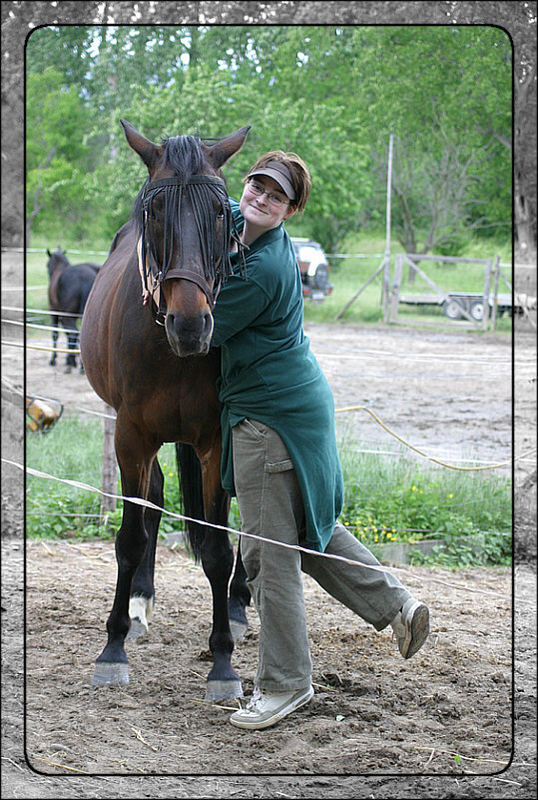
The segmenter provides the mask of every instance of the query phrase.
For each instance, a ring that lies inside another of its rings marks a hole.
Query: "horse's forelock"
[[[194,175],[202,174],[206,161],[200,138],[198,136],[184,135],[174,136],[164,140],[164,165],[173,170],[175,175],[186,182]]]
[[[169,137],[162,140],[162,145],[164,149],[163,158],[163,166],[173,170],[174,176],[187,183],[192,176],[203,173],[206,160],[202,145],[202,141],[198,136],[186,135],[179,135],[174,137]],[[132,215],[140,232],[142,225],[143,200],[148,181],[146,181],[135,201]]]

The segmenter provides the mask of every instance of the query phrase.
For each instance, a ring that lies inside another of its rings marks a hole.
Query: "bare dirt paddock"
[[[112,543],[29,542],[23,547],[21,474],[3,464],[2,611],[3,707],[2,798],[262,797],[449,798],[529,798],[535,796],[536,673],[535,554],[532,488],[536,481],[532,457],[516,461],[516,537],[522,544],[514,573],[515,615],[512,629],[512,573],[506,569],[457,571],[410,568],[399,577],[432,608],[432,635],[423,650],[408,662],[402,660],[387,630],[378,634],[325,594],[311,579],[305,579],[316,692],[311,703],[270,731],[250,733],[239,731],[228,723],[229,710],[204,704],[204,681],[210,667],[207,643],[211,619],[209,588],[203,572],[180,551],[160,546],[156,571],[157,601],[148,636],[128,645],[132,679],[129,687],[95,690],[90,685],[93,663],[104,645],[106,620],[115,586],[115,561]],[[432,454],[497,462],[511,458],[511,348],[509,338],[498,335],[477,336],[460,329],[436,333],[422,330],[317,325],[308,330],[313,347],[333,387],[337,407],[365,403],[403,437]],[[47,354],[28,350],[27,390],[85,408],[103,409],[82,375],[50,369]],[[521,332],[516,359],[516,458],[532,449],[535,433],[535,347],[533,334]],[[254,610],[249,611],[251,630],[232,658],[249,695],[256,664],[258,624]],[[3,457],[22,460],[22,410],[3,402]],[[350,425],[363,447],[394,449],[394,443],[364,412],[352,412]],[[22,353],[3,347],[3,374],[14,385],[21,386]],[[23,627],[23,596],[26,600],[26,631]]]

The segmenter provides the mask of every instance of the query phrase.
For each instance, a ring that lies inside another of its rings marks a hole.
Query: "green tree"
[[[95,26],[50,26],[34,29],[28,39],[26,46],[26,68],[27,76],[33,74],[41,74],[50,66],[60,73],[65,83],[76,85],[85,92],[89,91],[92,68],[95,62],[95,55],[92,47],[96,30]]]
[[[39,67],[56,59],[64,93],[76,95],[89,116],[71,136],[87,148],[77,166],[86,198],[110,236],[128,215],[132,201],[146,174],[125,144],[119,118],[126,118],[150,138],[196,132],[207,137],[220,137],[246,124],[253,126],[244,148],[225,169],[231,193],[238,194],[245,171],[262,151],[276,148],[298,152],[309,165],[313,178],[313,192],[304,218],[293,218],[293,230],[316,237],[330,251],[335,251],[349,232],[384,223],[387,151],[390,132],[399,143],[394,172],[394,229],[401,242],[416,249],[449,246],[472,230],[510,232],[511,184],[510,155],[511,107],[510,42],[502,30],[486,26],[295,26],[134,26],[42,29],[29,39],[29,77],[40,75]],[[32,177],[30,201],[38,208],[52,185],[56,199],[67,201],[69,180],[65,167],[49,184],[42,179],[54,177],[48,158],[56,157],[59,145],[51,131],[39,148],[41,166]],[[75,166],[70,147],[64,161]]]
[[[355,28],[355,51],[363,57],[361,86],[369,107],[369,125],[395,133],[397,144],[393,174],[393,228],[401,244],[409,251],[427,252],[433,247],[449,248],[474,231],[489,235],[500,232],[509,236],[511,221],[511,170],[510,155],[511,113],[511,52],[509,39],[504,32],[495,28],[431,27],[426,28],[400,27],[377,29],[373,37]],[[372,136],[371,164],[378,177],[373,183],[376,195],[371,208],[380,209],[386,172],[386,147],[379,148]],[[364,67],[376,65],[370,72]]]
[[[30,238],[31,228],[37,225],[42,231],[48,224],[53,230],[65,228],[66,219],[80,228],[85,212],[85,205],[82,176],[87,165],[88,149],[84,139],[88,124],[88,112],[78,95],[77,86],[66,87],[61,74],[52,67],[47,67],[42,74],[34,73],[28,76],[27,84],[26,143],[27,181],[27,206],[26,210],[27,242]]]

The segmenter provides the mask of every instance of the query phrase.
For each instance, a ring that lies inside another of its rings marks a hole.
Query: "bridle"
[[[188,181],[173,177],[148,182],[143,189],[142,202],[143,217],[138,248],[138,258],[145,299],[152,298],[156,308],[151,304],[152,313],[157,324],[163,325],[166,314],[166,303],[161,285],[166,279],[177,278],[196,284],[206,296],[210,309],[214,308],[222,282],[230,272],[229,247],[231,238],[236,235],[224,181],[217,176],[191,176]],[[202,253],[203,274],[184,268],[171,266],[176,236],[178,231],[179,259],[181,263],[181,209],[186,194],[190,201],[199,237]],[[163,191],[165,205],[164,214],[163,251],[162,266],[158,265],[151,233],[151,222],[152,204],[156,196]],[[219,204],[223,220],[222,239],[220,253],[215,253],[215,198]],[[205,276],[213,278],[212,288]]]

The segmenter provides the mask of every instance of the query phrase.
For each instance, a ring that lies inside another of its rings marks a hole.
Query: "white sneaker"
[[[272,693],[265,692],[255,687],[252,697],[245,708],[233,713],[230,718],[230,722],[237,727],[254,730],[270,727],[295,710],[309,702],[314,693],[313,686],[295,691]]]
[[[426,605],[410,597],[403,606],[391,623],[398,645],[401,655],[406,659],[411,658],[422,646],[426,640],[429,634],[429,611]]]

